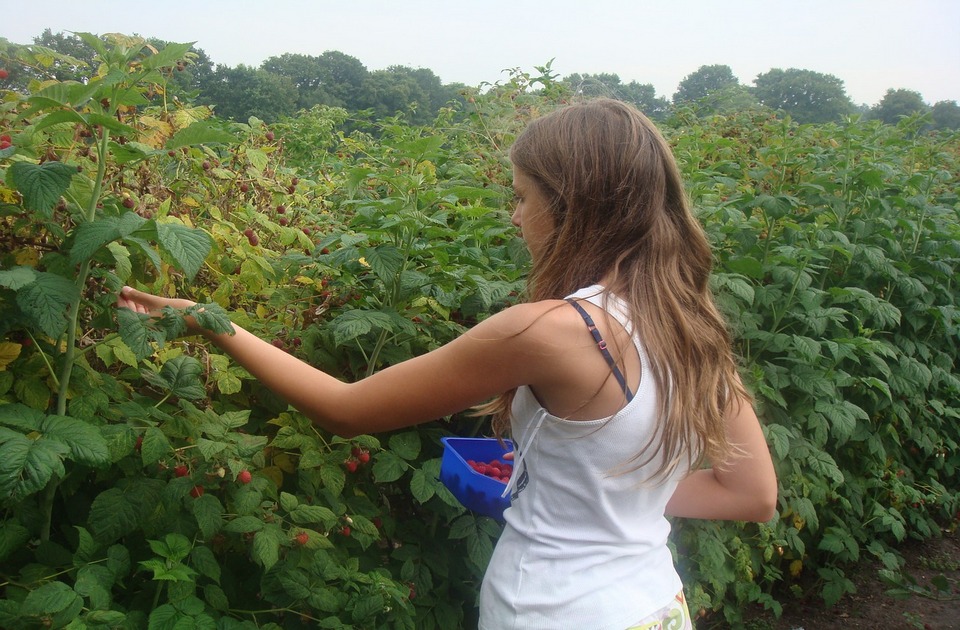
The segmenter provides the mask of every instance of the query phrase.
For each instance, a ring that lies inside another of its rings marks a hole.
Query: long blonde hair
[[[715,463],[723,462],[735,451],[725,436],[724,415],[728,406],[750,399],[739,382],[729,334],[708,285],[713,263],[711,247],[699,221],[692,215],[675,160],[666,141],[650,120],[633,107],[613,99],[596,99],[565,107],[533,121],[517,138],[509,154],[514,167],[532,179],[547,199],[555,228],[528,276],[528,298],[535,301],[560,298],[605,279],[605,289],[628,303],[634,331],[642,339],[651,361],[652,376],[658,386],[660,427],[651,442],[641,446],[629,464],[635,470],[661,457],[653,478],[665,476],[684,463],[691,470],[700,466],[705,458]],[[499,436],[508,424],[513,390],[492,401],[485,409],[494,413],[494,427]]]

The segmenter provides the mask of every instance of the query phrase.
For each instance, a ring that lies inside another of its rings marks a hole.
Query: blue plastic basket
[[[502,445],[496,438],[466,438],[446,437],[441,439],[444,449],[441,463],[440,480],[465,507],[473,511],[503,521],[503,511],[510,505],[509,496],[505,497],[501,496],[506,488],[506,484],[473,470],[466,461],[488,462],[503,459],[504,454],[513,450],[512,441],[504,440]]]

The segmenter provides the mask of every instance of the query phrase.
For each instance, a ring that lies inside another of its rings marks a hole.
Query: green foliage
[[[754,94],[761,104],[775,110],[781,110],[800,123],[821,123],[836,122],[842,117],[853,112],[854,107],[846,93],[842,80],[834,76],[807,70],[792,68],[785,70],[776,68],[758,75],[754,81]]]
[[[480,579],[501,526],[466,512],[438,480],[443,435],[485,433],[485,421],[457,415],[409,430],[345,440],[319,430],[201,339],[181,339],[187,315],[213,331],[230,332],[232,320],[336,376],[352,381],[443,344],[477,321],[519,299],[527,255],[509,224],[507,148],[525,123],[574,97],[547,66],[465,94],[426,125],[411,124],[409,114],[374,119],[319,105],[269,127],[257,117],[230,124],[206,110],[163,101],[193,54],[185,43],[153,50],[137,38],[80,36],[101,70],[89,83],[55,82],[0,103],[0,130],[15,140],[0,160],[0,362],[0,627],[470,628]],[[755,392],[781,483],[779,516],[764,525],[675,521],[673,539],[692,608],[736,623],[751,604],[776,611],[791,592],[818,592],[829,604],[852,590],[845,569],[862,557],[876,557],[895,572],[897,541],[957,526],[958,410],[956,286],[958,149],[956,138],[924,135],[921,119],[800,126],[759,110],[700,118],[681,108],[666,128],[717,256],[716,292],[737,337],[746,381]],[[123,283],[200,302],[185,312],[169,309],[150,317],[112,307]]]
[[[871,116],[888,124],[896,124],[902,117],[925,113],[929,108],[924,102],[919,92],[905,89],[888,89],[883,97],[871,110]]]

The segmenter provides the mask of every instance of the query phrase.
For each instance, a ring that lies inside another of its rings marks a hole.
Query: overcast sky
[[[474,86],[504,80],[507,67],[531,71],[552,59],[556,74],[614,72],[623,80],[654,84],[658,95],[671,98],[681,80],[702,65],[726,64],[745,85],[770,68],[801,68],[834,75],[844,81],[849,96],[857,103],[876,104],[890,87],[918,91],[928,103],[960,99],[960,0],[528,0],[194,0],[190,3],[92,0],[0,0],[0,36],[16,43],[29,43],[44,30],[135,33],[174,42],[195,42],[216,64],[257,66],[268,57],[288,53],[315,55],[334,49],[359,59],[370,71],[396,65],[430,68],[445,83],[459,82]]]

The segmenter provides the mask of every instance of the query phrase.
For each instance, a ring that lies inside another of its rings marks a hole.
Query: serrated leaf
[[[201,532],[205,538],[209,538],[216,534],[223,527],[224,521],[223,516],[225,511],[221,503],[218,498],[210,494],[204,494],[191,502],[191,509],[193,513]]]
[[[13,552],[19,550],[24,543],[30,538],[30,534],[28,530],[20,524],[13,521],[5,521],[0,526],[0,562],[6,558]]]
[[[338,345],[342,345],[349,341],[369,332],[374,329],[391,329],[392,320],[388,314],[377,311],[370,311],[355,309],[343,313],[333,320],[329,325],[334,337],[334,342]]]
[[[0,342],[0,372],[5,371],[8,366],[19,357],[23,346],[19,343],[7,342]]]
[[[226,143],[228,144],[237,142],[237,138],[231,134],[206,122],[198,121],[183,129],[178,132],[172,137],[168,141],[165,148],[169,150],[177,149],[184,146],[190,146],[204,144]]]
[[[191,541],[181,534],[172,533],[167,535],[161,540],[152,539],[147,541],[152,551],[157,555],[172,562],[179,562],[186,558],[191,549]]]
[[[170,384],[170,393],[176,396],[190,400],[203,399],[206,395],[200,376],[203,371],[203,367],[197,359],[186,355],[181,355],[165,362],[159,374]]]
[[[329,527],[336,522],[337,518],[333,511],[328,508],[321,506],[300,504],[294,510],[290,512],[290,516],[295,523],[302,525],[317,523]]]
[[[221,306],[215,303],[195,304],[184,311],[184,316],[193,316],[199,326],[216,334],[227,334],[232,335],[236,333],[228,313]]]
[[[392,245],[381,245],[376,247],[365,249],[364,256],[374,273],[388,286],[393,286],[402,267],[404,258],[403,253],[396,247]]]
[[[264,570],[269,570],[278,562],[281,544],[285,540],[285,536],[282,530],[276,524],[269,524],[268,526],[254,534],[254,538],[252,546],[252,553],[253,559],[264,567]]]
[[[389,483],[395,481],[400,478],[409,466],[408,463],[390,451],[386,451],[378,453],[372,470],[374,477],[378,483]]]
[[[33,268],[20,266],[7,270],[0,271],[0,286],[6,287],[15,291],[31,283],[36,279],[37,273]]]
[[[53,208],[70,184],[71,179],[77,172],[75,168],[58,161],[48,161],[42,164],[34,164],[26,162],[18,162],[9,167],[7,174],[8,182],[18,189],[23,197],[23,204],[26,209],[40,213],[46,218],[50,219],[53,215]]]
[[[75,265],[91,258],[98,250],[109,242],[117,240],[121,235],[118,226],[118,220],[112,217],[108,217],[79,224],[73,232],[74,241],[70,251],[70,263]]]
[[[416,431],[408,431],[391,436],[388,443],[390,450],[400,457],[408,461],[414,460],[419,456],[421,448],[420,434]]]
[[[87,564],[78,570],[74,588],[76,592],[90,600],[90,609],[108,609],[112,600],[110,592],[116,576],[106,567],[96,564]]]
[[[172,447],[163,431],[157,427],[148,427],[144,432],[141,447],[141,461],[143,466],[147,466],[155,463],[168,456],[173,451]]]
[[[124,478],[118,482],[116,487],[107,489],[96,497],[91,505],[88,520],[91,532],[98,541],[105,543],[114,541],[138,528],[146,517],[155,511],[160,503],[161,493],[166,484],[160,480],[145,478]]]
[[[108,444],[97,427],[81,420],[67,416],[52,415],[45,417],[40,426],[40,430],[45,436],[59,441],[68,447],[72,460],[94,467],[103,466],[110,463]]]
[[[32,616],[52,615],[71,608],[79,601],[82,607],[82,601],[79,595],[64,582],[53,581],[49,582],[30,592],[24,600],[21,609],[21,614]]]
[[[411,479],[410,488],[412,496],[420,503],[424,503],[434,496],[435,492],[435,487],[430,481],[422,470],[418,469],[413,472]]]
[[[245,533],[256,532],[262,530],[264,526],[263,520],[254,516],[248,515],[244,515],[236,518],[230,521],[225,525],[224,530],[233,533]]]
[[[190,554],[190,564],[200,574],[205,576],[218,583],[220,582],[221,572],[221,567],[211,548],[201,545],[194,547]]]
[[[43,437],[33,440],[12,431],[5,430],[0,433],[0,497],[19,499],[41,490],[54,475],[60,477],[64,475],[63,457],[70,449],[61,442]]]
[[[168,254],[179,268],[183,270],[188,280],[192,280],[202,266],[211,249],[212,245],[210,237],[201,230],[174,223],[166,224],[162,223],[157,225],[157,237],[161,250]]]
[[[80,295],[73,282],[62,276],[53,273],[43,272],[36,272],[35,280],[18,291],[16,298],[17,303],[27,316],[32,318],[43,332],[53,338],[57,338],[65,332],[67,327],[67,310],[71,303]]]

